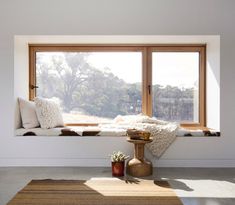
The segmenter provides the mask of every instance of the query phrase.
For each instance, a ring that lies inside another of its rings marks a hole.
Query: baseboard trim
[[[49,166],[53,167],[58,166],[65,166],[71,167],[69,166],[76,167],[105,167],[110,166],[110,162],[109,159],[101,158],[0,158],[0,167],[21,166],[31,166],[29,167],[36,166]]]
[[[29,167],[38,166],[49,166],[53,167],[57,166],[80,167],[109,167],[110,165],[110,160],[107,158],[0,158],[0,167],[11,167],[16,166],[14,167],[31,166]],[[159,160],[153,161],[153,166],[156,167],[203,167],[207,168],[212,167],[235,167],[235,159],[212,160],[175,160],[161,159]]]
[[[197,160],[193,159],[187,160],[177,160],[159,159],[161,160],[156,160],[154,164],[154,167],[203,167],[207,168],[212,167],[225,167],[223,168],[230,167],[235,167],[235,159],[229,159],[211,160]]]

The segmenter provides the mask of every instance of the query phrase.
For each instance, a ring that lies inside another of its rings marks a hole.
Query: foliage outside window
[[[29,45],[30,63],[30,100],[36,96],[48,98],[52,98],[60,103],[66,123],[93,123],[108,122],[118,115],[125,115],[142,113],[165,120],[181,122],[183,124],[193,126],[205,126],[205,45],[173,45],[169,46],[153,45],[135,45],[131,46],[107,45],[92,46],[78,45]]]

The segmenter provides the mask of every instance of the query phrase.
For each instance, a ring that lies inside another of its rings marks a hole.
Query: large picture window
[[[86,124],[108,122],[118,115],[126,115],[142,113],[164,120],[180,122],[183,126],[205,126],[205,45],[113,45],[29,45],[29,65],[30,71],[29,94],[31,101],[35,96],[47,98],[52,98],[60,104],[63,111],[63,115],[64,119],[67,124]]]

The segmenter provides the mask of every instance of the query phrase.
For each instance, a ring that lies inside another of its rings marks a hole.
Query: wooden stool
[[[134,144],[134,158],[128,161],[127,164],[127,174],[128,174],[135,177],[142,177],[152,175],[152,163],[144,158],[144,148],[145,144],[152,142],[152,139],[146,140],[136,140],[128,138],[127,137],[127,141]]]

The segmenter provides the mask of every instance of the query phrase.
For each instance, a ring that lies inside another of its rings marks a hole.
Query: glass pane
[[[198,122],[199,114],[199,52],[153,52],[152,57],[152,66],[153,97],[153,115],[158,118],[164,120],[170,121],[185,122]]]
[[[123,115],[141,113],[142,100],[141,99],[141,84],[142,76],[141,72],[142,62],[142,52],[36,52],[36,79],[38,87],[36,96],[47,98],[52,98],[59,102],[63,111],[63,115],[65,122],[69,123],[100,122],[106,122],[120,114]]]

